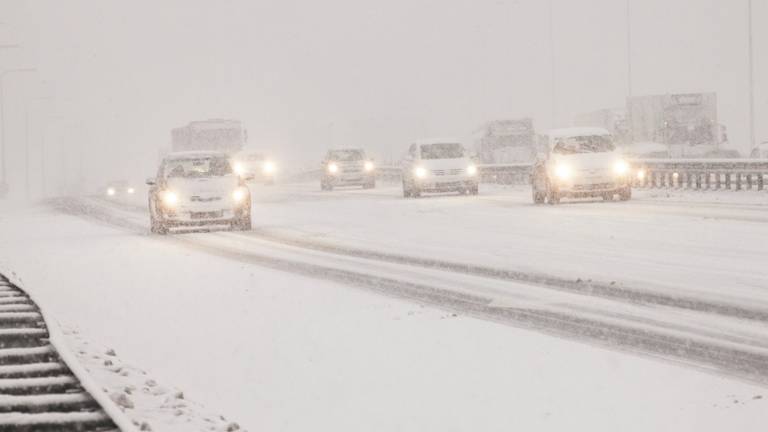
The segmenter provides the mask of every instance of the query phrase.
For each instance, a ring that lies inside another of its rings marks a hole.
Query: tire
[[[546,200],[549,205],[556,205],[560,203],[560,199],[561,199],[560,195],[557,191],[553,190],[549,190],[547,194]]]
[[[632,192],[631,187],[625,187],[620,193],[620,200],[622,201],[626,201],[630,200],[632,196]]]
[[[151,217],[150,223],[151,222],[150,230],[152,234],[164,235],[168,234],[168,228],[162,222],[155,219],[155,218]]]
[[[613,201],[614,197],[614,194],[612,193],[606,193],[602,195],[602,199],[605,201]]]
[[[546,199],[546,194],[538,191],[535,187],[532,187],[532,195],[533,203],[539,205],[544,203]]]
[[[469,194],[475,196],[477,196],[479,193],[479,187],[477,184],[469,189]]]

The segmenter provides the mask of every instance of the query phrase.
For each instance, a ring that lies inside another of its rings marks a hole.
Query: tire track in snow
[[[494,303],[494,298],[463,293],[437,286],[375,275],[361,271],[355,271],[293,259],[287,259],[238,247],[219,241],[212,245],[190,236],[171,236],[167,239],[196,250],[216,256],[311,278],[327,280],[388,296],[412,301],[475,317],[533,330],[569,339],[574,339],[609,348],[662,358],[730,375],[764,385],[768,385],[768,353],[747,345],[740,346],[728,340],[716,341],[681,336],[667,329],[625,325],[607,320],[559,311]],[[80,215],[143,234],[147,229],[146,225],[110,213],[109,208],[98,209],[96,205],[65,205],[64,208],[71,212],[83,210]],[[490,277],[484,274],[467,273],[465,265],[428,260],[422,264],[433,270],[467,274],[479,277]],[[385,258],[393,260],[393,264],[413,266],[403,260],[412,258],[398,255],[385,254]],[[247,233],[228,233],[246,240],[250,237]],[[250,236],[258,238],[265,234],[257,231]],[[309,249],[306,245],[292,245],[287,246]],[[510,277],[510,282],[528,282]],[[341,255],[348,255],[357,250],[347,250]],[[370,259],[366,256],[352,255],[356,258]],[[451,264],[444,269],[443,264]],[[531,276],[523,273],[523,278]]]

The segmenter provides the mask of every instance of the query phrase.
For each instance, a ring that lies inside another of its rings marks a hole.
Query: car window
[[[589,136],[560,137],[556,138],[555,145],[553,149],[553,153],[566,155],[570,154],[585,153],[591,153],[610,152],[616,149],[610,137],[603,135],[592,135]]]
[[[232,174],[232,167],[226,158],[200,158],[178,159],[166,161],[164,170],[167,178],[193,178],[218,177]]]
[[[421,158],[426,160],[433,159],[450,159],[461,158],[465,156],[465,151],[462,145],[457,143],[438,143],[434,144],[427,144],[421,145]]]
[[[364,160],[364,156],[363,152],[359,150],[339,150],[330,152],[328,159],[338,161],[344,162]]]

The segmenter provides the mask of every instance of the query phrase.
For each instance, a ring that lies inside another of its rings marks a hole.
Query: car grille
[[[614,189],[615,185],[612,183],[601,183],[599,184],[594,184],[574,185],[572,190],[579,191],[602,190]]]
[[[211,219],[222,218],[223,216],[223,212],[221,211],[215,211],[213,212],[191,212],[190,217],[192,219]]]
[[[190,199],[191,202],[212,202],[219,201],[223,198],[219,196],[209,197],[192,196]]]
[[[359,173],[363,170],[357,167],[344,167],[341,171],[346,174]]]
[[[441,170],[434,170],[432,171],[433,175],[438,176],[443,176],[447,175],[452,176],[461,175],[464,173],[464,169],[449,169],[447,170],[443,169]]]

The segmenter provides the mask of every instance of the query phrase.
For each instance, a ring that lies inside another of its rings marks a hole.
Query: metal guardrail
[[[634,187],[643,188],[667,188],[709,190],[748,190],[752,189],[763,190],[768,182],[768,160],[764,159],[641,159],[631,161],[635,175]],[[510,185],[530,185],[531,164],[487,164],[478,166],[482,183]],[[392,166],[378,167],[378,178],[388,181],[401,181],[401,168]],[[307,172],[295,177],[296,180],[312,180],[320,177],[320,169]]]

